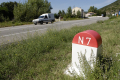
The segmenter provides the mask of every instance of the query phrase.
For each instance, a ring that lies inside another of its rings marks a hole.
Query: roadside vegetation
[[[111,16],[111,15],[116,13],[117,15],[119,13],[120,9],[120,0],[117,0],[112,3],[101,8],[98,10],[105,11],[106,11],[107,16]]]
[[[16,3],[18,2],[10,2],[12,1],[8,2],[4,2],[0,4],[0,27],[16,26],[17,25],[31,24],[33,19],[38,18],[40,14],[47,13],[51,13],[51,9],[52,9],[50,2],[47,1],[49,0],[34,0],[36,1],[32,0],[27,0],[29,1],[25,1],[21,3],[22,2]]]
[[[82,20],[84,18],[62,18],[61,21],[65,21],[76,20]]]
[[[51,9],[53,9],[50,2],[47,1],[49,0],[27,0],[29,1],[19,2],[19,3],[15,1],[16,2],[4,2],[0,4],[0,28],[3,27],[13,26],[22,25],[29,24],[29,23],[31,24],[33,19],[34,19],[38,18],[41,14],[46,13],[51,13]],[[70,5],[67,10],[68,11],[61,10],[57,11],[59,12],[54,14],[54,15],[56,19],[59,19],[59,16],[62,21],[75,20],[80,20],[86,17],[84,16],[86,15],[82,16],[81,15],[82,13],[78,10],[76,13],[75,9],[72,14],[72,9]],[[105,17],[105,13],[104,12],[99,10],[95,7],[94,6],[90,6],[89,10],[88,11],[88,12],[92,12],[97,13],[93,16],[99,16],[97,15],[101,16],[101,14],[104,14]]]
[[[22,25],[34,24],[31,22],[20,22],[8,21],[4,21],[6,22],[1,22],[0,24],[0,28],[5,27],[10,27],[13,26],[11,27]]]
[[[81,16],[81,12],[78,10],[76,15],[74,10],[74,14],[72,14],[72,10],[71,6],[69,6],[66,12],[63,10],[59,10],[57,14],[56,12],[54,15],[56,19],[60,19],[59,18],[63,21],[74,20],[80,20],[84,18],[84,17]]]
[[[6,45],[1,45],[0,48],[0,80],[81,80],[84,78],[78,77],[71,77],[64,74],[64,69],[71,63],[72,51],[72,40],[74,36],[78,33],[82,31],[89,30],[94,30],[98,32],[101,36],[102,38],[103,52],[102,67],[100,67],[99,61],[95,67],[94,71],[90,70],[92,69],[87,68],[86,76],[86,80],[119,80],[120,78],[120,63],[119,58],[120,60],[120,56],[119,54],[116,58],[116,53],[120,53],[120,17],[118,17],[116,18],[110,19],[106,21],[98,21],[97,23],[85,26],[76,26],[70,29],[66,29],[58,31],[54,30],[48,30],[46,34],[41,35],[41,37],[36,31],[35,37],[30,37],[29,35],[29,39],[13,43]]]

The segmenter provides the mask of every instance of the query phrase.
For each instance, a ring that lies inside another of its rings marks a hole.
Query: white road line
[[[8,36],[13,35],[24,33],[32,32],[41,30],[45,30],[49,28],[43,28],[45,29],[41,29],[29,31],[18,33],[6,35],[0,36],[0,37],[4,37]]]

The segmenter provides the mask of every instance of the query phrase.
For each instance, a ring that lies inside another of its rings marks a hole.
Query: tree
[[[34,19],[39,17],[37,16],[39,16],[44,13],[48,13],[51,11],[49,10],[51,6],[50,2],[49,2],[46,0],[28,0],[28,2],[23,3],[19,3],[18,5],[14,7],[14,12],[15,20],[24,21],[28,21],[26,22],[30,21],[30,22]]]
[[[0,15],[4,17],[6,19],[7,18],[9,13],[8,14],[8,9],[5,7],[0,7]]]
[[[72,10],[71,7],[68,7],[67,12],[67,17],[71,18],[72,14]]]
[[[93,6],[89,6],[91,7],[88,9],[88,12],[92,12],[97,13],[97,8]]]
[[[14,5],[17,5],[17,2],[3,2],[3,3],[2,2],[0,6],[1,6],[1,8],[4,8],[2,10],[0,10],[3,15],[6,18],[8,17],[11,20],[14,18],[13,10],[14,10]],[[6,12],[6,14],[3,13]],[[4,9],[4,11],[3,10]],[[6,12],[7,11],[7,12]]]
[[[0,22],[6,21],[5,20],[5,19],[3,15],[4,14],[0,14]]]
[[[62,10],[61,15],[63,18],[65,16],[65,12],[66,11]]]
[[[60,9],[58,13],[59,17],[60,17],[62,13]]]
[[[56,13],[55,12],[54,16],[57,20],[59,17],[60,16]]]
[[[81,18],[81,13],[78,9],[77,14],[77,18]]]

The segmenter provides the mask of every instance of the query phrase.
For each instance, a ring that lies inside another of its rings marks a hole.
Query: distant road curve
[[[40,34],[43,33],[44,33],[48,30],[46,29],[54,29],[59,30],[63,29],[67,28],[66,29],[70,28],[74,26],[83,26],[88,25],[94,23],[95,23],[100,20],[106,20],[110,18],[107,17],[91,17],[88,19],[79,20],[67,21],[62,21],[56,22],[52,24],[47,24],[39,25],[41,24],[35,25],[33,24],[29,25],[25,25],[10,27],[0,28],[0,45],[3,44],[11,43],[12,42],[19,41],[23,39],[27,39],[28,34],[31,35],[35,34],[36,32]]]

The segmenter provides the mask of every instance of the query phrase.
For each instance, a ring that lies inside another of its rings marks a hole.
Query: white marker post
[[[80,62],[80,59],[82,59],[81,54],[86,57],[85,58],[85,59],[88,63],[88,65],[92,68],[90,69],[94,69],[93,61],[93,59],[95,63],[96,62],[96,58],[100,56],[102,53],[101,54],[102,50],[102,40],[100,35],[95,31],[91,30],[86,30],[88,31],[84,31],[79,33],[74,36],[72,43],[72,64],[68,66],[67,71],[66,69],[65,74],[67,74],[71,76],[73,76],[69,73],[73,73],[73,75],[77,75],[80,76],[85,77],[84,70],[83,72],[84,68],[82,67],[81,67],[83,63],[84,62]]]

